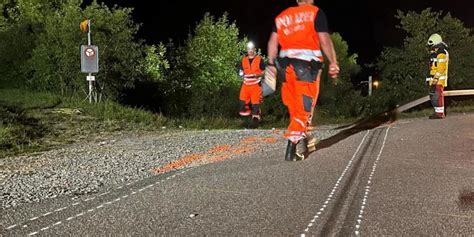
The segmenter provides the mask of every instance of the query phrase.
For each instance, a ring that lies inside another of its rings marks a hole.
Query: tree
[[[164,76],[166,71],[170,68],[169,63],[165,57],[166,53],[166,48],[164,44],[160,43],[158,46],[153,45],[149,46],[145,46],[145,52],[146,56],[143,61],[140,65],[143,67],[142,71],[146,72],[151,79],[155,81],[161,81],[165,80]]]
[[[379,90],[375,91],[371,105],[372,112],[384,110],[388,107],[407,102],[427,94],[427,88],[424,80],[427,76],[428,70],[427,66],[429,54],[426,45],[427,40],[430,35],[434,33],[438,33],[442,35],[444,40],[448,45],[448,50],[450,54],[448,89],[453,89],[470,88],[474,87],[474,83],[472,79],[474,75],[474,69],[471,64],[474,60],[474,52],[472,30],[464,27],[462,22],[456,18],[452,17],[450,13],[434,12],[428,8],[419,13],[411,11],[406,13],[399,11],[396,16],[400,21],[400,25],[396,26],[407,33],[402,46],[398,48],[390,47],[385,49],[380,56],[376,65],[377,69],[381,72],[381,77],[383,81],[383,87]]]
[[[195,29],[194,34],[189,36],[188,40],[186,41],[184,62],[187,66],[187,75],[190,79],[190,85],[191,95],[189,104],[191,113],[197,115],[201,114],[206,115],[226,115],[235,114],[235,111],[238,106],[238,93],[240,81],[236,72],[236,64],[240,61],[241,51],[245,46],[245,42],[239,39],[239,32],[235,23],[230,23],[226,13],[216,21],[209,13],[206,13]]]
[[[364,108],[361,106],[363,98],[358,91],[355,90],[351,81],[351,77],[360,71],[360,67],[357,63],[357,54],[349,54],[349,46],[339,33],[333,33],[331,37],[336,53],[341,70],[337,86],[332,85],[332,81],[327,74],[329,63],[325,63],[321,80],[320,96],[317,103],[329,114],[335,116],[343,116],[347,117],[352,116],[358,116]]]
[[[26,61],[31,57],[31,53],[35,46],[35,42],[37,38],[36,33],[40,31],[41,27],[33,20],[34,14],[29,14],[28,17],[23,17],[22,12],[32,4],[31,2],[25,6],[21,5],[16,1],[12,0],[8,1],[4,1],[0,6],[1,13],[0,18],[0,82],[3,84],[7,83],[9,85],[19,85],[24,84],[25,78],[28,78],[25,68]]]
[[[79,29],[79,23],[85,19],[91,19],[92,43],[99,47],[99,72],[96,77],[104,93],[110,98],[117,100],[122,96],[124,90],[133,88],[138,80],[161,80],[167,63],[163,56],[165,49],[163,45],[145,47],[144,43],[134,38],[140,26],[132,21],[132,9],[115,6],[111,8],[104,4],[98,4],[96,0],[83,9],[81,0],[10,0],[7,10],[8,16],[6,20],[12,25],[0,31],[0,39],[7,44],[0,46],[1,55],[8,55],[1,60],[7,65],[22,65],[13,70],[23,75],[23,81],[34,88],[70,94],[82,93],[87,85],[84,74],[80,72],[80,45],[87,44],[87,37]],[[2,74],[7,70],[0,70]],[[18,40],[11,39],[16,36]]]

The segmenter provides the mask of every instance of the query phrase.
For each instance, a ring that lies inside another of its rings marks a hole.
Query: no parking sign
[[[98,62],[99,61],[98,54],[98,47],[93,45],[82,45],[81,48],[81,72],[88,73],[96,73],[99,71],[99,67]]]

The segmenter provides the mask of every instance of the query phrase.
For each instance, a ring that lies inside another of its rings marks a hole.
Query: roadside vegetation
[[[247,39],[244,32],[240,32],[236,23],[229,21],[227,14],[217,17],[206,13],[184,41],[171,41],[151,45],[136,37],[140,25],[132,19],[133,9],[116,6],[111,7],[94,1],[87,5],[80,0],[7,0],[0,3],[0,157],[27,152],[41,150],[116,131],[160,131],[166,129],[241,129],[243,120],[238,117],[238,96],[241,82],[237,74],[236,65],[240,62]],[[421,12],[399,12],[396,17],[400,20],[399,28],[407,34],[400,47],[387,47],[372,65],[359,65],[356,54],[349,52],[349,45],[339,33],[333,33],[332,37],[342,70],[337,87],[332,85],[325,69],[321,79],[321,91],[314,120],[315,124],[347,123],[385,111],[395,106],[426,95],[425,79],[427,52],[425,45],[427,37],[435,31],[445,36],[453,59],[450,63],[450,89],[461,89],[474,88],[474,54],[472,30],[464,27],[463,23],[448,13],[436,12],[427,9]],[[103,100],[99,103],[90,104],[84,100],[87,87],[84,74],[80,72],[79,46],[87,43],[87,36],[79,30],[79,23],[87,18],[92,21],[92,43],[99,47],[100,62],[96,88],[101,93]],[[284,128],[287,124],[288,117],[279,90],[266,98],[262,106],[264,122],[262,128]],[[370,67],[378,72],[375,78],[380,84],[370,97],[364,94],[356,78],[364,67]],[[466,100],[453,99],[449,111],[473,111],[473,98]],[[412,116],[426,116],[428,104],[412,110]]]

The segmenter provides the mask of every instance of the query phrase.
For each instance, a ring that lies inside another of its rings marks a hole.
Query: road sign
[[[99,70],[98,61],[99,63],[98,51],[98,47],[93,45],[82,45],[81,48],[81,72],[88,73],[97,73]]]

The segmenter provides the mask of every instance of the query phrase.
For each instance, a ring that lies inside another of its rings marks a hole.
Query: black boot
[[[295,156],[296,161],[298,161],[306,159],[309,155],[308,145],[308,141],[307,138],[305,138],[301,140],[296,144],[296,158]]]
[[[254,115],[254,117],[253,115],[249,125],[249,128],[254,129],[258,127],[260,123],[260,116],[256,115]]]
[[[444,116],[441,116],[436,113],[434,113],[428,117],[430,118],[428,119],[444,119]]]
[[[296,160],[296,144],[295,144],[290,141],[288,141],[285,157],[285,160],[288,161],[292,161]]]

